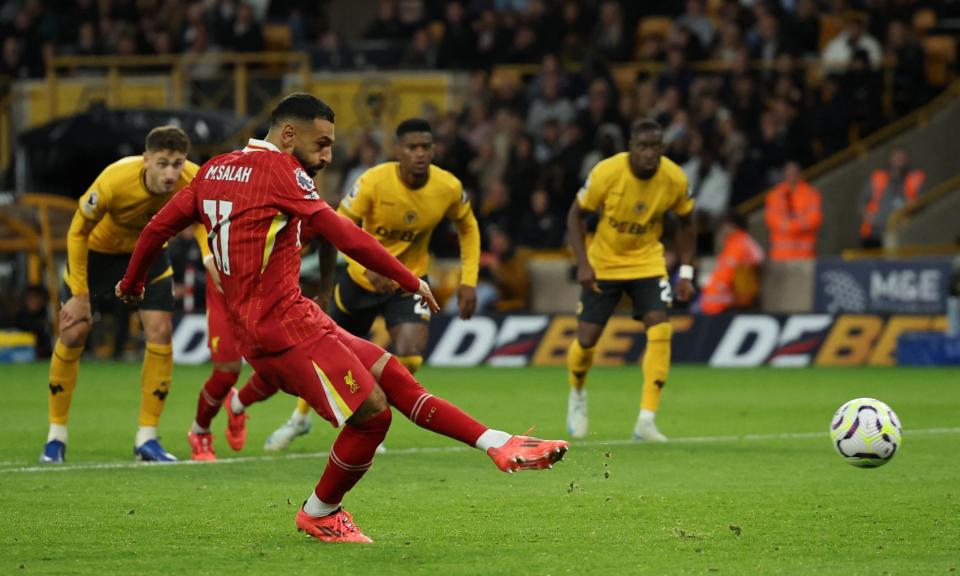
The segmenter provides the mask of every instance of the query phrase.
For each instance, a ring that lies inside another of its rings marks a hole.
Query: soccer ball
[[[852,465],[865,468],[879,467],[892,459],[902,444],[902,433],[900,421],[891,408],[881,401],[870,398],[857,398],[844,403],[836,412],[831,423],[830,432],[834,447],[843,459]]]

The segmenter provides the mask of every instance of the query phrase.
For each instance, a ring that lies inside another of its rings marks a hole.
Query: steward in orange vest
[[[916,200],[922,191],[926,175],[923,170],[910,170],[907,152],[904,148],[896,148],[891,153],[889,170],[877,170],[872,173],[870,180],[863,193],[861,201],[863,219],[860,230],[862,247],[880,247],[888,218],[897,209]]]
[[[759,274],[758,269],[764,258],[763,250],[759,245],[746,231],[742,218],[728,216],[721,223],[719,233],[722,249],[717,258],[717,262],[703,290],[700,300],[700,307],[704,314],[718,314],[734,307],[744,308],[753,304],[759,291]]]
[[[821,198],[819,191],[801,178],[799,164],[791,161],[787,163],[784,169],[785,180],[770,191],[766,196],[764,217],[770,233],[770,261],[783,261],[815,258],[817,236],[822,221]]]

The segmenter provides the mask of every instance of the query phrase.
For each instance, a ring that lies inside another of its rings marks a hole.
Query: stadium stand
[[[837,224],[857,214],[856,195],[894,138],[923,140],[924,131],[949,131],[952,120],[928,122],[931,114],[948,115],[950,96],[926,105],[938,94],[956,95],[955,2],[768,1],[708,0],[637,2],[554,0],[501,1],[361,0],[354,2],[259,1],[165,2],[155,0],[54,2],[0,1],[0,27],[4,37],[0,77],[0,175],[5,188],[23,189],[23,174],[17,175],[12,143],[24,131],[102,100],[109,107],[231,110],[246,126],[221,144],[226,148],[257,132],[265,120],[260,114],[283,90],[300,87],[346,94],[333,106],[350,110],[337,125],[343,148],[324,185],[332,200],[363,167],[390,155],[390,124],[404,116],[423,115],[433,122],[437,136],[437,164],[456,173],[474,199],[489,258],[492,235],[503,233],[531,276],[503,300],[505,309],[553,309],[552,304],[536,301],[544,290],[537,277],[553,282],[560,271],[553,263],[539,264],[539,251],[562,249],[565,212],[593,163],[623,148],[631,119],[652,116],[664,126],[667,154],[687,170],[707,228],[701,247],[713,250],[712,224],[732,208],[749,215],[751,236],[770,247],[761,209],[766,191],[781,182],[787,160],[805,167],[804,177],[824,193],[824,220],[817,244],[817,254],[838,254],[859,244],[856,231]],[[922,144],[914,152],[930,176],[925,189],[937,193],[917,204],[917,214],[894,213],[888,244],[902,247],[931,229],[917,224],[939,215],[927,205],[955,201],[957,187],[940,156],[948,148]],[[452,230],[438,230],[433,244],[439,256],[451,256]],[[780,298],[801,310],[813,298]],[[704,251],[704,273],[712,267],[711,253]],[[766,271],[765,286],[781,273]]]

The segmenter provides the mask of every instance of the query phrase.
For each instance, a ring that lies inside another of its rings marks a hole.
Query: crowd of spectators
[[[0,0],[0,27],[4,37],[0,76],[41,77],[46,54],[158,54],[261,50],[265,48],[264,24],[282,22],[289,29],[292,48],[312,51],[315,68],[350,69],[374,66],[462,70],[470,75],[464,109],[431,117],[436,133],[436,163],[458,175],[473,195],[480,219],[518,244],[539,248],[556,247],[562,243],[565,212],[591,167],[600,159],[625,149],[629,123],[639,117],[654,117],[664,128],[666,154],[686,171],[704,223],[717,222],[729,208],[780,183],[789,160],[805,167],[847,146],[851,135],[864,135],[928,98],[923,55],[911,24],[918,3],[893,0],[654,0],[641,2],[604,0],[381,0],[356,38],[344,38],[329,27],[330,3],[299,0]],[[348,183],[367,167],[390,156],[383,143],[372,137],[357,139],[344,170]],[[628,82],[612,73],[612,64],[630,61],[663,63],[662,71],[640,73]],[[888,60],[894,67],[892,100],[884,104],[881,66]],[[495,74],[496,64],[530,64],[522,76]],[[825,17],[833,17],[840,26],[831,40],[821,28]],[[953,2],[933,2],[943,15],[956,8]],[[669,17],[664,25],[644,27],[656,14]],[[722,65],[706,71],[697,66],[708,60]],[[810,63],[822,64],[819,75],[807,73]]]

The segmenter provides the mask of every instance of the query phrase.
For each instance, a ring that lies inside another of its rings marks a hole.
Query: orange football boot
[[[217,459],[213,445],[213,437],[211,433],[202,434],[198,434],[191,431],[188,434],[188,440],[190,444],[192,452],[191,459],[197,461],[214,461]]]
[[[363,534],[353,521],[352,515],[341,508],[336,512],[327,516],[315,517],[306,514],[301,507],[296,516],[296,525],[299,531],[305,532],[309,535],[324,542],[373,543],[371,539]]]
[[[533,470],[551,468],[554,463],[561,460],[568,449],[568,442],[561,440],[557,441],[540,439],[528,436],[514,435],[501,448],[488,448],[487,453],[498,467],[503,471],[509,473],[519,470]]]
[[[225,435],[230,446],[234,451],[238,451],[243,448],[247,435],[247,427],[246,425],[248,417],[246,413],[234,414],[230,408],[233,396],[238,393],[236,388],[231,388],[227,396],[224,401],[224,407],[228,417],[228,423]]]

